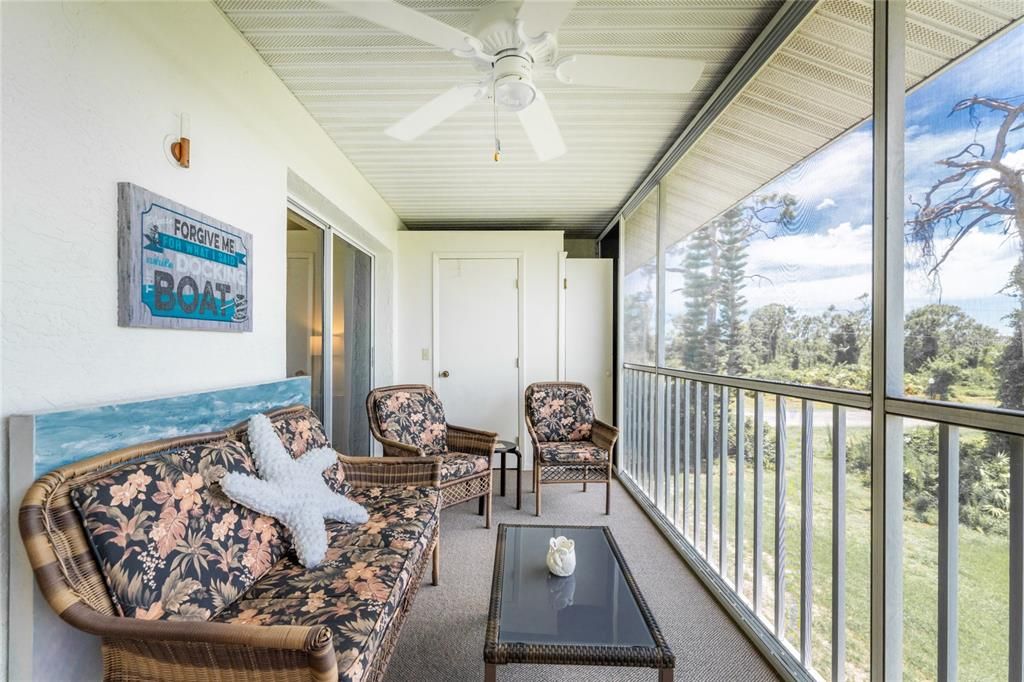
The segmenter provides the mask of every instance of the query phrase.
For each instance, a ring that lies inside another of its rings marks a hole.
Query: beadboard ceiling
[[[493,114],[487,103],[477,103],[410,144],[387,137],[383,130],[442,91],[478,76],[471,64],[434,47],[311,0],[216,0],[217,4],[410,229],[448,229],[545,228],[566,230],[566,237],[597,237],[781,5],[778,0],[580,0],[558,33],[560,52],[705,59],[706,67],[694,91],[686,95],[628,92],[564,85],[547,75],[536,78],[556,117],[569,150],[565,156],[544,163],[538,162],[513,113],[502,113],[498,122],[504,155],[500,163],[492,162]],[[489,0],[412,0],[402,3],[465,31],[474,13]]]

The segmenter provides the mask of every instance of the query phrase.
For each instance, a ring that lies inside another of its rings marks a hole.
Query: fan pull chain
[[[498,119],[498,108],[496,96],[496,85],[492,83],[493,124],[494,132],[494,146],[493,159],[496,163],[500,161],[501,155],[501,146],[499,134]]]

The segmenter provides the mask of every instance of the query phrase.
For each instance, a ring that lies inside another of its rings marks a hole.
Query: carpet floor
[[[498,522],[525,524],[608,525],[676,657],[675,681],[726,681],[755,682],[779,679],[775,672],[686,565],[619,483],[613,481],[611,515],[604,516],[604,485],[591,485],[585,494],[578,485],[545,485],[543,517],[533,516],[534,497],[525,471],[522,511],[515,510],[515,475],[509,475],[507,497],[499,497],[496,477],[491,530],[485,530],[475,500],[444,510],[442,518],[441,586],[429,585],[429,569],[409,614],[388,669],[386,682],[483,680],[484,670],[482,654],[490,592],[497,526]],[[625,681],[658,679],[653,669],[523,665],[499,666],[497,680],[539,682],[580,680]]]

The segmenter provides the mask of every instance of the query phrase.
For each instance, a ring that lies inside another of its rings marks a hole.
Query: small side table
[[[511,441],[499,440],[495,448],[495,454],[500,454],[501,458],[501,469],[500,494],[503,498],[506,494],[506,485],[505,478],[507,455],[512,454],[516,456],[516,483],[517,487],[516,498],[516,510],[521,509],[522,497],[522,456],[516,443]]]

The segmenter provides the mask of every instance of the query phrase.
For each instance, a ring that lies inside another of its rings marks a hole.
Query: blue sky
[[[870,291],[871,245],[871,123],[866,121],[756,193],[791,192],[799,198],[798,230],[773,240],[757,239],[751,243],[748,272],[763,275],[768,281],[752,281],[745,290],[748,312],[768,303],[785,303],[804,313],[817,313],[834,304],[839,310],[859,308],[858,297]],[[906,194],[918,197],[944,173],[936,161],[957,152],[976,137],[990,148],[1000,116],[980,111],[974,119],[967,111],[949,115],[954,103],[975,94],[1004,99],[1024,97],[1024,26],[1019,26],[982,47],[911,93],[906,101]],[[1003,236],[1000,226],[981,230],[961,241],[940,271],[938,286],[927,278],[909,249],[905,283],[906,310],[937,301],[961,306],[981,322],[1006,331],[1007,323],[1003,318],[1013,309],[1014,300],[1000,292],[1021,252],[1016,238]],[[1006,159],[1024,168],[1024,129],[1012,134]],[[681,311],[682,296],[671,293],[667,302],[670,315]],[[937,238],[938,250],[949,240]],[[677,288],[679,282],[669,282],[669,289]],[[914,210],[907,201],[908,217]]]

